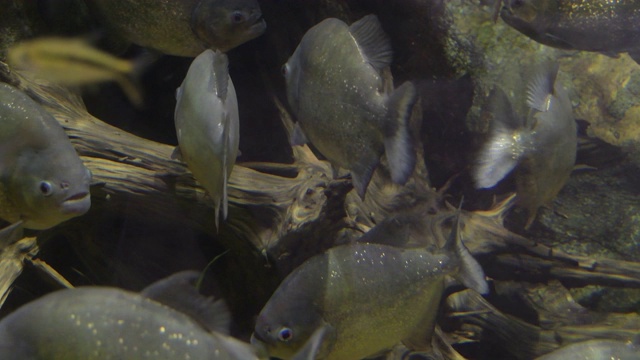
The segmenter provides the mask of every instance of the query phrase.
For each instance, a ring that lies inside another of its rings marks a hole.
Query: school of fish
[[[0,321],[0,359],[268,359],[301,359],[353,360],[379,355],[401,343],[413,350],[429,350],[447,275],[483,295],[490,291],[482,268],[463,245],[460,209],[451,219],[451,232],[440,249],[395,245],[385,221],[370,230],[359,242],[334,247],[305,261],[283,280],[257,316],[250,345],[229,336],[230,314],[223,303],[200,295],[194,285],[197,273],[183,271],[135,293],[115,288],[91,286],[53,292],[19,308]],[[349,25],[339,19],[327,18],[309,29],[283,67],[288,105],[296,121],[291,140],[292,145],[312,144],[335,168],[348,169],[355,192],[364,199],[372,176],[384,163],[393,184],[405,185],[416,166],[416,149],[408,122],[421,97],[410,80],[395,88],[390,76],[394,50],[376,15],[367,15]],[[195,57],[177,91],[174,118],[178,144],[173,157],[185,165],[212,200],[216,227],[229,216],[228,185],[239,149],[240,111],[225,52],[264,33],[266,25],[256,0],[121,1],[91,0],[89,6],[112,31],[132,42],[171,55]],[[516,113],[513,101],[498,85],[489,94],[490,131],[487,140],[476,156],[471,172],[476,188],[492,188],[511,173],[515,178],[518,204],[528,211],[525,228],[531,227],[541,206],[549,206],[568,180],[575,163],[577,145],[576,124],[568,94],[558,78],[559,69],[556,63],[545,63],[532,70],[526,97],[527,114]],[[45,230],[87,212],[91,204],[90,190],[91,176],[60,124],[27,94],[7,84],[0,84],[0,218],[10,223],[0,234],[15,239],[14,229]],[[640,57],[640,34],[640,9],[634,1],[500,0],[502,20],[538,42],[560,48],[600,52],[611,56],[625,52],[637,61]],[[86,40],[48,37],[22,42],[8,50],[7,63],[24,74],[65,86],[78,86],[101,81],[117,81],[135,104],[143,102],[132,77],[137,70],[135,61],[123,60],[92,47]],[[571,345],[539,358],[559,359],[571,354],[632,358],[638,355],[637,345],[596,339]],[[138,23],[131,18],[142,11],[158,17],[151,23]],[[418,218],[408,218],[400,225],[417,228]]]

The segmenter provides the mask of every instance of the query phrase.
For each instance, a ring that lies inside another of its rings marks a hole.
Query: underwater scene
[[[0,6],[0,360],[175,359],[396,360],[531,359],[640,360],[640,0],[4,0]]]

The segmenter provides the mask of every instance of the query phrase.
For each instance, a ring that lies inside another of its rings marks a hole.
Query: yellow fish
[[[26,72],[31,76],[64,86],[79,86],[109,81],[116,81],[133,104],[137,106],[142,105],[142,95],[132,79],[132,75],[141,67],[140,62],[118,58],[93,47],[84,38],[40,37],[34,39],[20,42],[8,49],[7,62],[13,68]]]

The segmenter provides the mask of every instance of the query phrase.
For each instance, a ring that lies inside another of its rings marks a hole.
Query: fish
[[[493,88],[489,97],[489,111],[492,117],[490,126],[489,139],[483,146],[478,155],[472,170],[472,175],[476,188],[492,188],[508,174],[514,170],[516,183],[517,204],[528,211],[525,229],[529,228],[535,219],[539,208],[550,204],[567,182],[575,164],[577,145],[577,127],[567,92],[557,80],[558,64],[548,64],[537,70],[528,85],[527,100],[529,111],[526,117],[520,115],[515,112],[507,95],[498,87]]]
[[[178,146],[173,156],[181,159],[185,162],[195,178],[205,189],[214,202],[216,229],[219,224],[220,210],[225,221],[228,213],[228,201],[227,184],[238,154],[239,144],[239,119],[238,106],[235,89],[228,72],[228,57],[223,53],[207,49],[194,59],[181,86],[177,89],[176,96],[177,100],[174,115]]]
[[[125,1],[103,0],[89,0],[88,4],[91,11],[109,30],[131,42],[170,55],[189,57],[195,57],[207,49],[219,50],[225,52],[259,36],[265,32],[266,24],[257,0],[129,0]]]
[[[133,79],[150,60],[152,56],[145,56],[135,60],[121,59],[92,46],[86,38],[70,37],[45,36],[19,42],[8,49],[7,56],[7,63],[13,68],[21,71],[31,77],[41,79],[63,86],[75,87],[111,81],[115,81],[134,105],[138,107],[142,106],[143,98],[139,87]]]
[[[138,293],[112,287],[86,286],[52,292],[22,306],[0,321],[0,356],[3,360],[96,359],[218,359],[250,360],[265,359],[260,350],[228,335],[229,330],[230,314],[223,300],[216,300],[199,294],[194,284],[199,274],[193,271],[183,271],[155,283]]]
[[[356,243],[337,246],[307,260],[284,279],[258,315],[252,337],[252,343],[263,345],[271,356],[283,359],[324,359],[328,360],[361,359],[390,349],[400,342],[413,348],[428,346],[432,334],[439,305],[445,286],[444,276],[451,275],[482,294],[488,293],[488,287],[481,266],[475,261],[462,242],[459,212],[453,220],[452,229],[444,246],[435,252],[427,251],[425,247],[403,248],[376,243]]]
[[[628,53],[635,61],[640,63],[640,2],[633,0],[619,0],[615,1],[605,0],[505,0],[500,15],[503,21],[523,34],[540,43],[562,49],[598,52],[611,56],[615,56],[619,53]]]
[[[39,230],[48,229],[72,218],[83,215],[90,209],[91,203],[89,186],[92,178],[91,173],[83,163],[60,124],[36,102],[19,90],[5,83],[0,83],[0,218],[11,223],[21,222],[24,228]]]
[[[405,184],[415,167],[416,155],[408,124],[414,106],[418,100],[417,90],[411,82],[405,82],[396,90],[389,89],[389,81],[385,75],[392,61],[392,49],[389,39],[375,15],[367,15],[349,26],[339,19],[327,18],[307,31],[294,52],[282,69],[285,79],[288,104],[297,121],[291,139],[292,145],[301,145],[309,142],[335,166],[350,170],[353,185],[360,197],[364,198],[366,189],[383,153],[386,155],[392,181],[398,184]]]
[[[535,360],[555,360],[570,359],[593,360],[609,359],[624,360],[635,360],[640,359],[640,343],[637,338],[634,342],[624,342],[619,340],[601,339],[594,339],[575,343],[568,345],[537,358]]]

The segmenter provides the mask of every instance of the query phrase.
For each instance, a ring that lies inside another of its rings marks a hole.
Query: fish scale
[[[309,359],[340,360],[361,359],[389,349],[401,342],[420,350],[427,346],[433,330],[441,296],[444,290],[444,275],[452,275],[468,286],[482,293],[487,293],[488,289],[482,270],[462,244],[457,220],[445,246],[434,254],[421,248],[405,249],[379,244],[375,235],[367,239],[376,243],[357,243],[338,246],[308,260],[286,277],[258,315],[252,342],[265,344],[270,355],[284,359]]]
[[[59,123],[37,103],[20,91],[6,84],[0,84],[0,145],[1,154],[0,171],[0,203],[2,207],[0,214],[3,219],[14,223],[22,221],[25,228],[34,229],[47,229],[74,217],[82,215],[89,210],[90,202],[89,186],[92,175],[82,162]]]
[[[386,154],[393,182],[400,184],[406,183],[415,165],[415,155],[411,138],[408,134],[408,121],[418,96],[414,86],[408,81],[395,90],[389,90],[387,81],[383,74],[391,64],[392,54],[390,42],[374,15],[368,15],[349,26],[340,20],[333,18],[326,19],[308,30],[298,46],[283,68],[286,82],[288,102],[297,121],[291,144],[300,145],[308,141],[335,166],[350,170],[354,187],[361,198],[365,195],[366,189],[382,155]]]
[[[591,51],[599,52],[611,56],[626,52],[638,63],[640,59],[640,2],[633,0],[516,0],[504,0],[504,6],[501,12],[501,18],[509,25],[533,39],[543,44],[563,49]]]

